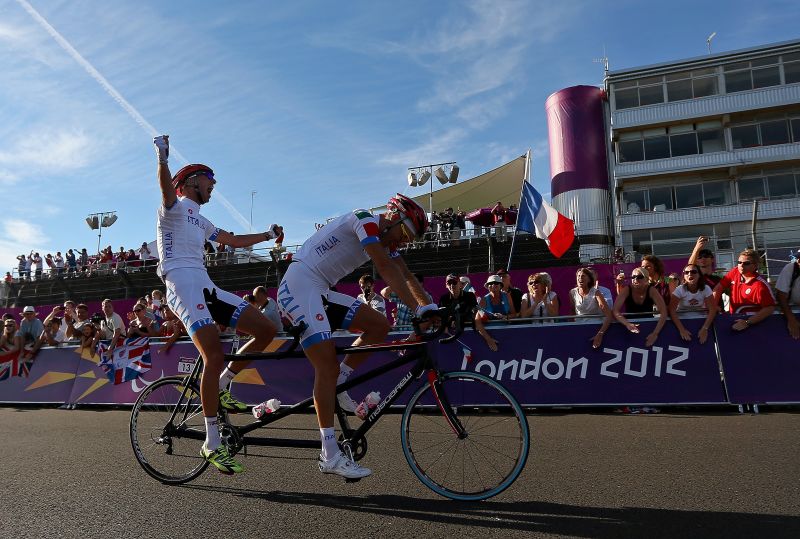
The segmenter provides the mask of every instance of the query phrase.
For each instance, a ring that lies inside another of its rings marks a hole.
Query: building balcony
[[[670,123],[697,118],[720,116],[726,114],[796,104],[800,104],[800,84],[791,84],[729,94],[723,94],[688,100],[664,103],[615,111],[612,114],[612,129],[617,130],[663,123]]]
[[[748,202],[731,205],[693,208],[663,211],[652,211],[619,215],[618,221],[622,232],[627,231],[657,228],[662,228],[732,222],[751,221],[753,214],[753,202]],[[790,198],[773,200],[760,200],[758,206],[758,220],[796,217],[800,217],[800,198]]]
[[[614,173],[619,183],[626,179],[647,176],[719,168],[796,160],[800,160],[800,143],[791,143],[742,149],[736,150],[645,161],[641,161],[618,164],[614,166]]]

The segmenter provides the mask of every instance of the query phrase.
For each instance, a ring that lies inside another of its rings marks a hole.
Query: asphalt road
[[[629,416],[607,413],[546,413],[529,415],[534,444],[525,472],[509,490],[486,502],[464,503],[442,499],[424,487],[411,473],[399,447],[399,415],[389,415],[373,430],[364,464],[374,469],[376,475],[354,484],[317,472],[313,450],[256,449],[243,459],[247,472],[231,478],[210,470],[187,486],[167,487],[148,477],[134,459],[128,437],[128,410],[67,410],[0,407],[0,451],[4,470],[0,476],[0,538],[54,537],[106,538],[189,537],[203,538],[300,537],[425,537],[597,537],[800,538],[800,412],[777,412],[755,415],[692,413]],[[312,415],[294,417],[290,426],[316,433]]]

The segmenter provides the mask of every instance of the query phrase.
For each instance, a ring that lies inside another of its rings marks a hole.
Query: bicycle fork
[[[467,437],[467,432],[463,425],[458,418],[448,399],[442,383],[439,380],[437,372],[433,369],[428,369],[428,382],[433,395],[440,410],[458,439],[463,439]]]

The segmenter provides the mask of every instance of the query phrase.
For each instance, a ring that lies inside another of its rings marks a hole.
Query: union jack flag
[[[26,349],[20,352],[17,351],[0,353],[0,381],[6,380],[13,376],[28,377],[34,361],[29,350]]]
[[[148,337],[137,337],[127,339],[112,351],[108,350],[107,345],[102,343],[98,344],[98,350],[100,357],[99,367],[103,370],[110,381],[117,385],[134,379],[150,370],[152,365]]]

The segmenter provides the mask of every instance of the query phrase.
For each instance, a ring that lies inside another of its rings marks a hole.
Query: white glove
[[[283,231],[282,227],[276,224],[272,224],[268,230],[263,234],[266,236],[267,240],[271,240],[276,238],[282,235]]]
[[[428,304],[423,306],[417,307],[415,311],[415,316],[420,319],[426,312],[438,310],[438,305],[434,304]]]
[[[156,152],[160,164],[167,164],[168,160],[169,152],[169,135],[161,135],[153,138],[153,142],[155,146]]]

